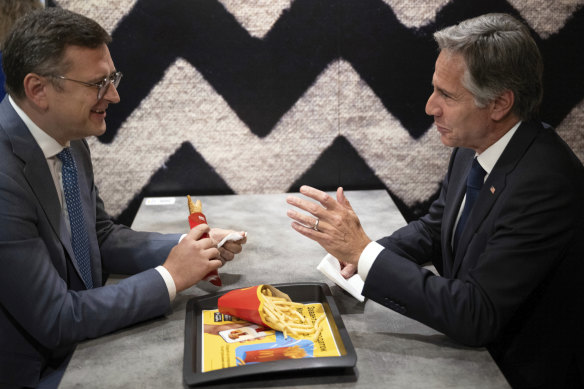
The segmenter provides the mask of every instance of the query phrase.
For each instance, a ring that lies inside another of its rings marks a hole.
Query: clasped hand
[[[243,238],[237,241],[228,241],[221,248],[217,248],[217,244],[227,235],[234,231],[214,228],[210,229],[208,225],[202,224],[193,228],[189,232],[171,251],[163,266],[168,270],[174,280],[177,292],[187,289],[202,279],[211,271],[216,270],[226,262],[232,260],[236,254],[242,251],[242,245],[246,243],[247,239],[244,232],[241,233]],[[208,233],[210,237],[201,239],[204,233]]]

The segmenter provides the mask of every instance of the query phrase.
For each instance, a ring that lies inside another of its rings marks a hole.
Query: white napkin
[[[238,241],[246,237],[248,232],[244,232],[243,235],[238,232],[234,232],[229,234],[222,239],[222,241],[217,244],[217,248],[221,247],[228,241]]]
[[[355,274],[347,280],[341,275],[341,266],[339,261],[334,256],[327,254],[321,261],[317,267],[317,269],[333,282],[348,292],[355,298],[361,302],[363,302],[365,298],[361,295],[364,283],[359,275]]]

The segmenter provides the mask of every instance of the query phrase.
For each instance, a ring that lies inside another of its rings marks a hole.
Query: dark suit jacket
[[[2,68],[2,53],[0,50],[0,101],[5,95],[5,91],[4,87],[5,81],[5,77]]]
[[[379,241],[385,248],[374,263],[365,282],[364,295],[392,309],[428,325],[467,345],[487,346],[512,386],[545,385],[552,376],[557,380],[578,375],[573,368],[567,371],[576,354],[568,343],[581,342],[582,326],[574,333],[578,320],[577,313],[584,304],[582,281],[567,277],[583,267],[584,256],[584,167],[569,148],[553,130],[538,123],[524,122],[517,130],[484,184],[460,240],[456,255],[452,253],[451,242],[454,224],[466,187],[466,178],[475,152],[467,149],[454,149],[439,197],[432,205],[427,215]],[[436,276],[419,265],[431,261],[442,276]],[[551,343],[563,341],[562,346],[554,347],[555,356],[544,343]],[[557,299],[547,298],[547,306],[542,308],[546,295],[555,294]],[[555,359],[553,372],[548,362]],[[545,318],[555,316],[559,319],[554,321]],[[533,324],[527,318],[540,320]],[[535,336],[548,336],[543,341]],[[569,267],[572,271],[561,270]]]
[[[153,267],[163,263],[170,250],[178,241],[180,235],[165,235],[133,231],[126,227],[114,224],[106,212],[95,185],[89,150],[86,141],[73,141],[70,145],[79,170],[79,183],[91,249],[92,272],[95,288],[86,290],[76,264],[53,180],[42,151],[6,97],[0,105],[0,382],[23,386],[36,386],[44,368],[58,363],[71,350],[75,343],[87,338],[96,337],[134,323],[163,314],[170,308],[169,295],[163,279]],[[102,286],[102,272],[125,274],[136,274],[115,285]]]

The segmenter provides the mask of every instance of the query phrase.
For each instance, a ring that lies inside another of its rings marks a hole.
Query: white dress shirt
[[[62,180],[62,162],[56,155],[69,145],[63,146],[34,123],[28,116],[13,100],[9,95],[9,101],[16,112],[23,121],[29,130],[31,134],[41,149],[45,157],[55,185],[61,207],[68,230],[70,231],[70,225],[66,203],[64,199],[64,194]],[[176,296],[176,286],[168,270],[162,266],[157,266],[156,269],[164,280],[168,290],[170,301],[172,302]]]
[[[497,141],[482,153],[477,156],[477,160],[486,173],[484,180],[486,180],[501,155],[512,137],[522,122],[520,121]],[[358,273],[363,280],[365,280],[373,264],[381,252],[385,248],[377,242],[373,241],[362,251],[358,264]],[[466,200],[466,194],[461,204],[454,228],[455,230]]]

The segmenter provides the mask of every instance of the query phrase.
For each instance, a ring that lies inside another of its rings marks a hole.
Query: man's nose
[[[107,100],[111,103],[119,103],[121,99],[118,93],[117,88],[112,84],[114,83],[110,83],[106,92],[103,98]]]
[[[439,107],[435,100],[436,94],[437,93],[433,92],[432,93],[429,97],[426,104],[425,109],[426,114],[432,116],[439,116]]]

